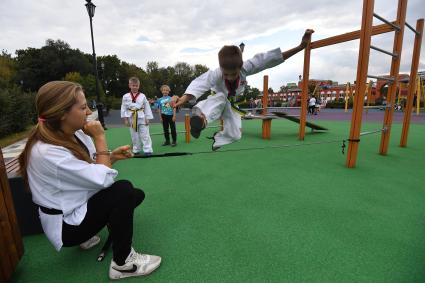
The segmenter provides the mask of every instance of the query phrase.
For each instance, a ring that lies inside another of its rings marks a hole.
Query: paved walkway
[[[23,150],[25,146],[27,139],[23,139],[15,143],[4,148],[2,148],[3,156],[5,162],[13,158],[18,156]]]

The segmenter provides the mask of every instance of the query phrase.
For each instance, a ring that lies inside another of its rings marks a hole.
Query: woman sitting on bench
[[[43,229],[49,240],[59,252],[62,246],[67,247],[78,245],[92,238],[108,224],[113,244],[113,257],[109,270],[110,279],[146,275],[158,268],[162,260],[158,256],[139,254],[132,247],[134,209],[144,200],[145,195],[142,190],[134,188],[130,182],[125,180],[115,181],[118,172],[110,167],[112,163],[132,156],[129,146],[121,146],[111,152],[108,149],[103,128],[98,121],[86,121],[87,116],[92,113],[88,106],[81,85],[72,82],[54,81],[42,86],[37,93],[36,100],[38,123],[30,134],[25,149],[19,157],[21,172],[31,191],[33,200],[39,207],[39,214]]]

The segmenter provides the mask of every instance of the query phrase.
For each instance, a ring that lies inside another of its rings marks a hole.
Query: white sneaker
[[[109,278],[112,280],[116,280],[124,278],[131,277],[147,275],[151,273],[158,268],[161,262],[161,257],[153,255],[141,254],[138,253],[132,248],[130,253],[126,260],[124,265],[118,265],[112,260],[110,265],[109,274]]]
[[[94,236],[85,242],[84,242],[80,244],[80,248],[84,250],[87,250],[97,245],[100,241],[100,237],[96,235]]]

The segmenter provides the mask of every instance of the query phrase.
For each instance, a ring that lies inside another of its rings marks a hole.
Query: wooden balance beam
[[[282,118],[295,122],[299,124],[300,123],[300,119],[299,118],[295,116],[291,116],[284,112],[273,112],[273,114],[281,118]],[[309,122],[306,121],[306,126],[312,129],[312,131],[316,130],[321,131],[328,131],[328,129],[319,125]]]
[[[241,118],[245,120],[250,120],[257,119],[262,120],[262,138],[270,140],[271,136],[271,121],[277,118],[274,116],[254,115],[246,115]]]

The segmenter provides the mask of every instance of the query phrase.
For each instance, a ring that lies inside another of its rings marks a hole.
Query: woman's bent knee
[[[128,201],[133,200],[134,202],[134,207],[138,206],[143,201],[145,197],[145,193],[140,189],[134,188],[134,187],[130,181],[126,180],[119,180],[114,183],[110,188],[110,189],[114,189],[117,197],[117,201],[119,199],[123,201]]]

